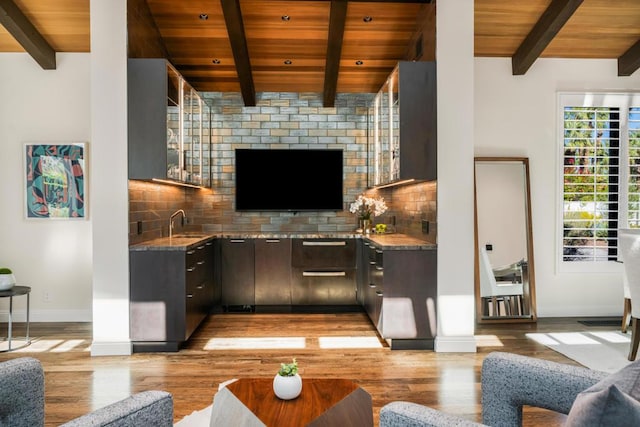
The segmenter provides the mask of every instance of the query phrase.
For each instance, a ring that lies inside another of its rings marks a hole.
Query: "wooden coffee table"
[[[243,378],[225,386],[215,395],[211,417],[211,426],[224,425],[296,427],[303,426],[355,426],[360,427],[373,426],[373,413],[371,396],[354,382],[344,379],[325,379],[303,378],[302,393],[294,400],[282,400],[275,396],[272,386],[273,378]]]

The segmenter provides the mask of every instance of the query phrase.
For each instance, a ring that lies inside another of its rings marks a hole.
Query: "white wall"
[[[530,160],[530,166],[537,303],[538,317],[569,316],[596,316],[621,315],[623,297],[620,273],[561,273],[557,271],[557,230],[558,188],[557,93],[564,91],[619,91],[640,89],[640,71],[629,77],[617,77],[617,64],[615,60],[580,60],[538,59],[524,76],[511,76],[511,59],[475,58],[475,156],[527,156]]]
[[[88,193],[88,220],[66,220],[26,219],[24,207],[24,164],[23,143],[28,142],[88,142],[88,157],[92,156],[90,127],[89,54],[57,54],[57,70],[43,70],[29,55],[22,53],[0,54],[0,143],[1,153],[0,186],[0,265],[12,268],[20,284],[31,286],[31,321],[90,321],[92,293],[92,228],[91,193]],[[14,304],[19,321],[24,315],[24,298],[17,298]],[[0,300],[0,311],[8,311],[8,300]],[[44,302],[45,291],[50,295],[50,302]],[[89,170],[87,186],[92,178]]]
[[[476,344],[473,336],[475,323],[474,308],[473,162],[474,118],[473,102],[474,90],[473,27],[474,5],[473,0],[449,0],[438,4],[437,19],[437,97],[438,171],[437,194],[438,256],[437,272],[438,294],[437,308],[438,314],[438,332],[434,349],[439,352],[476,352]]]
[[[93,338],[91,355],[125,355],[131,353],[131,343],[129,339],[129,277],[128,218],[127,63],[127,0],[91,0],[91,112],[92,134],[96,154],[93,162],[94,176],[91,187],[95,195],[93,201],[95,208],[93,234]]]

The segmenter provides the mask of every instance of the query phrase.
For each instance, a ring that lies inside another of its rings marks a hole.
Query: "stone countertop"
[[[215,238],[250,239],[305,238],[363,238],[382,250],[433,250],[438,247],[434,244],[414,237],[399,233],[363,235],[359,233],[239,233],[230,233],[208,234],[204,233],[194,234],[181,234],[171,238],[167,237],[158,238],[129,246],[131,251],[163,250],[186,251]]]
[[[437,249],[437,245],[411,236],[399,233],[383,234],[373,234],[362,236],[369,242],[380,249],[387,250],[433,250]]]
[[[212,240],[217,236],[204,234],[182,235],[178,235],[170,238],[168,237],[157,238],[129,246],[129,251],[161,251],[159,250],[185,251],[189,250],[208,241]]]

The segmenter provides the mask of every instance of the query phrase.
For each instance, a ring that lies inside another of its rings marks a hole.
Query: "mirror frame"
[[[529,168],[529,159],[526,157],[474,157],[474,250],[475,254],[474,259],[474,271],[476,314],[476,323],[531,323],[537,321],[535,282],[535,270],[532,225]],[[525,219],[526,217],[525,231],[527,238],[527,256],[529,284],[527,293],[527,289],[523,289],[523,299],[528,302],[530,309],[530,316],[517,316],[501,318],[483,318],[482,305],[482,301],[480,289],[478,233],[477,191],[476,184],[476,162],[519,162],[523,164],[525,184],[524,188],[525,192]]]

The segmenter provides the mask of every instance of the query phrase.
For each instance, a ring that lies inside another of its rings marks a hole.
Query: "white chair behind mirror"
[[[620,251],[623,262],[625,274],[628,285],[628,290],[631,301],[631,325],[632,333],[631,344],[628,359],[631,361],[635,360],[640,340],[640,234],[622,233],[618,233],[618,240]]]
[[[631,299],[630,297],[628,280],[625,272],[623,267],[623,292],[624,296],[623,313],[621,331],[625,334],[630,323],[631,315]],[[618,237],[625,234],[630,235],[640,235],[640,229],[630,229],[627,228],[623,229],[618,229]],[[621,252],[618,257],[620,261],[624,262]]]
[[[507,314],[511,316],[514,305],[512,303],[514,298],[518,298],[518,304],[520,304],[523,293],[523,283],[511,283],[505,282],[498,285],[485,247],[481,245],[480,250],[479,268],[481,297],[483,300],[483,307],[487,307],[490,301],[492,305],[492,316],[496,316],[500,314],[499,303],[503,302]]]

